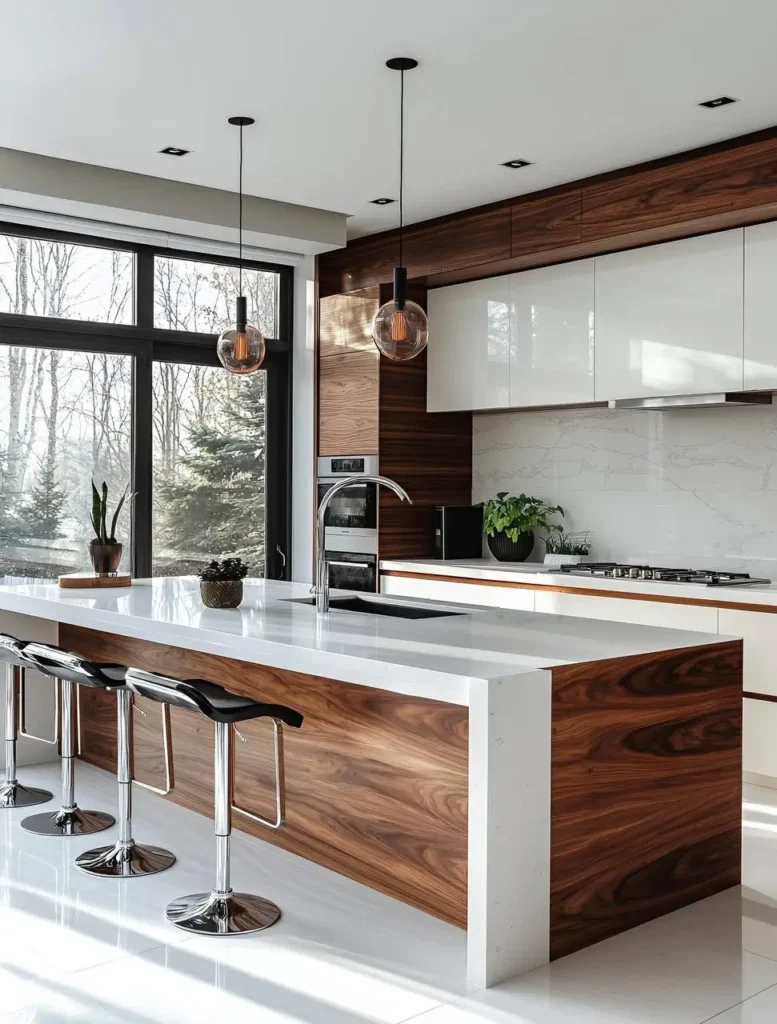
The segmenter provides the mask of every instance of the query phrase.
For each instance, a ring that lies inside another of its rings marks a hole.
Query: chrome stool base
[[[0,809],[31,806],[48,802],[53,798],[53,794],[46,790],[25,786],[17,782],[5,782],[0,785]]]
[[[171,852],[159,847],[134,843],[124,844],[118,843],[91,850],[78,856],[75,862],[77,867],[89,874],[107,877],[135,877],[153,874],[166,870],[174,865],[177,859]]]
[[[226,893],[213,890],[212,892],[189,895],[173,901],[166,908],[166,919],[179,928],[198,933],[212,935],[224,935],[256,932],[267,928],[277,922],[281,915],[279,907],[269,901],[254,895],[230,891]]]
[[[25,831],[46,836],[66,836],[83,835],[102,831],[111,827],[115,824],[115,819],[107,813],[91,810],[83,810],[76,808],[68,810],[61,808],[57,811],[37,814],[21,820],[21,826]]]

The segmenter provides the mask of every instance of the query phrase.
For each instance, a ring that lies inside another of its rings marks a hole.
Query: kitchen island
[[[742,643],[715,635],[534,613],[373,599],[447,613],[435,618],[405,618],[337,609],[318,617],[305,585],[265,581],[250,582],[240,610],[204,609],[195,579],[161,579],[105,591],[63,591],[52,585],[0,586],[0,630],[56,622],[61,645],[85,657],[144,668],[182,678],[208,678],[240,694],[293,706],[305,716],[303,728],[286,739],[287,828],[273,832],[238,814],[235,823],[273,843],[467,929],[468,977],[476,985],[490,985],[740,882]],[[207,814],[212,808],[212,732],[200,717],[172,709],[176,791],[169,798]],[[244,724],[235,743],[235,803],[255,814],[272,814],[273,772],[271,730],[261,721]],[[111,771],[115,764],[115,698],[99,689],[82,692],[82,758]],[[134,731],[135,775],[144,782],[164,783],[159,706],[140,703]]]

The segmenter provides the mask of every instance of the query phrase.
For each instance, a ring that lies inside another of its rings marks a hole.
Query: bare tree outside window
[[[96,322],[131,324],[134,318],[134,258],[132,253],[75,244],[5,235],[0,235],[0,312]]]
[[[90,483],[92,476],[118,494],[131,477],[134,356],[59,348],[45,344],[45,331],[31,331],[24,344],[4,344],[0,323],[0,575],[50,578],[88,567]],[[192,363],[154,360],[152,405],[153,525],[153,574],[188,575],[212,558],[238,555],[250,564],[252,576],[264,573],[266,477],[265,372],[236,378],[211,365],[200,365],[194,352]],[[135,253],[95,246],[0,235],[0,313],[106,323],[134,324]],[[236,267],[170,256],[155,256],[154,261],[154,315],[157,330],[217,334],[233,319],[239,279]],[[245,267],[242,278],[250,316],[270,338],[278,334],[280,273]],[[126,544],[122,568],[129,568],[130,511],[127,507],[118,528]]]
[[[124,488],[130,477],[131,357],[26,347],[0,346],[0,575],[52,578],[62,573],[88,569],[90,478],[105,480],[114,493]],[[119,530],[129,542],[129,518],[125,514]]]
[[[155,327],[192,332],[219,333],[235,319],[235,300],[239,293],[239,268],[198,261],[156,256],[155,261],[155,298],[154,309]],[[279,281],[278,273],[247,268],[243,270],[243,293],[247,299],[249,320],[260,327],[266,337],[276,337]]]

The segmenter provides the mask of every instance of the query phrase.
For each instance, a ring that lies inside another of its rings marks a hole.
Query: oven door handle
[[[340,561],[327,559],[327,564],[331,566],[362,568],[368,569],[373,567],[373,563],[362,562]]]

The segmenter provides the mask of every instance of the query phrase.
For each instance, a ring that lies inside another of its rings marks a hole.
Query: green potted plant
[[[544,563],[550,565],[577,564],[583,562],[590,553],[591,543],[588,533],[565,534],[560,527],[544,539],[545,551]]]
[[[534,530],[541,529],[551,532],[560,530],[560,526],[550,523],[551,516],[564,514],[561,506],[551,506],[538,498],[521,494],[517,496],[504,492],[499,492],[496,497],[481,503],[484,510],[484,530],[491,553],[498,561],[525,561],[531,553],[534,545]]]
[[[127,500],[131,501],[134,495],[128,495],[129,486],[125,487],[113,514],[108,529],[108,486],[104,480],[99,490],[92,480],[92,506],[90,517],[95,536],[89,543],[89,552],[95,574],[102,577],[117,574],[124,546],[116,540],[116,528],[121,510]]]
[[[237,608],[243,600],[243,580],[247,575],[250,567],[238,557],[221,560],[213,560],[199,572],[201,598],[207,608]]]

